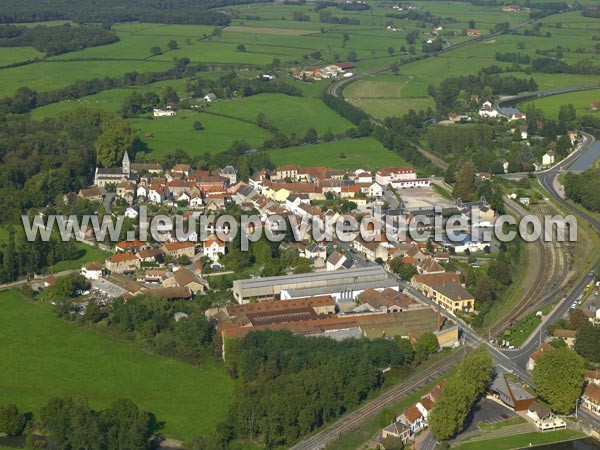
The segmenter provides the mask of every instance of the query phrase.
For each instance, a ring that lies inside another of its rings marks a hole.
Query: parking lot
[[[401,198],[406,207],[410,210],[425,208],[432,208],[435,206],[440,206],[443,208],[450,208],[454,206],[453,202],[443,197],[431,186],[427,187],[404,189],[398,189],[396,192]]]

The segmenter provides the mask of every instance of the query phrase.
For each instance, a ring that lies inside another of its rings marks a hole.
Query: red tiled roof
[[[134,254],[126,252],[122,252],[124,253],[118,253],[107,259],[108,262],[115,263],[136,260],[137,260],[137,258]]]
[[[411,423],[415,422],[418,418],[422,417],[422,415],[415,404],[414,404],[408,408],[404,413],[404,415],[407,419]]]

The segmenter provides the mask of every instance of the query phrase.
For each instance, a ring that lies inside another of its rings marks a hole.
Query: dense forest
[[[600,197],[597,192],[600,192],[600,169],[593,168],[580,174],[566,173],[564,179],[565,193],[567,197],[588,209],[595,212],[600,211]]]
[[[32,27],[9,25],[0,25],[0,47],[31,47],[50,56],[84,49],[84,48],[110,44],[119,40],[115,32],[102,27],[80,26],[72,26],[68,24],[57,26],[41,26]]]
[[[139,20],[144,22],[163,23],[183,23],[216,25],[223,26],[228,24],[230,20],[228,15],[216,11],[212,11],[208,8],[220,7],[235,4],[254,3],[254,0],[174,0],[167,2],[159,0],[131,0],[125,3],[119,0],[52,0],[41,4],[36,0],[23,0],[18,2],[0,3],[0,23],[35,22],[53,20],[70,20],[86,23],[110,23]]]
[[[82,187],[87,185],[88,178],[93,171],[97,162],[109,167],[121,158],[125,150],[131,150],[134,138],[133,133],[126,122],[117,115],[96,110],[79,110],[62,114],[60,118],[53,119],[35,120],[25,116],[0,116],[0,203],[3,212],[2,221],[19,221],[20,213],[30,208],[43,207],[54,203],[58,196],[70,192],[76,192]],[[116,141],[121,145],[113,145]]]
[[[382,369],[390,366],[394,368],[406,367],[414,360],[415,354],[410,342],[403,339],[392,340],[378,339],[351,339],[338,342],[325,338],[295,336],[286,331],[249,332],[242,340],[226,341],[226,363],[229,373],[240,380],[231,407],[227,424],[221,435],[221,444],[209,448],[223,447],[226,442],[235,439],[250,439],[260,442],[267,448],[290,445],[298,439],[355,407],[383,384]],[[432,347],[422,346],[424,352],[436,351],[437,340]],[[429,335],[423,335],[420,340],[430,342]]]

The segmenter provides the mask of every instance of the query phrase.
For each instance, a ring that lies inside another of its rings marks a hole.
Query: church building
[[[105,168],[97,167],[95,172],[94,185],[100,187],[105,187],[110,184],[117,185],[123,181],[134,181],[136,180],[135,176],[131,174],[131,169],[129,157],[126,151],[122,160],[122,166],[114,168]]]

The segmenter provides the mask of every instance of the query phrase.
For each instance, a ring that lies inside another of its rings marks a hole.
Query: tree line
[[[56,283],[43,294],[55,304],[55,313],[59,317],[76,322],[80,326],[90,327],[132,342],[142,349],[167,357],[173,357],[193,365],[202,365],[205,360],[220,353],[215,327],[205,318],[203,308],[199,303],[187,301],[171,301],[155,297],[150,294],[138,295],[127,300],[117,299],[103,308],[91,300],[88,304],[83,315],[75,314],[76,288],[80,288],[85,281],[75,276],[65,276],[57,279]],[[184,313],[185,317],[175,321],[174,313]]]
[[[210,9],[237,4],[254,3],[254,0],[175,0],[168,2],[157,0],[130,0],[125,9],[119,0],[103,0],[99,1],[91,0],[76,1],[72,0],[56,0],[49,4],[40,5],[36,0],[23,0],[14,5],[0,4],[0,23],[12,23],[33,22],[57,20],[70,20],[81,23],[112,23],[136,21],[155,23],[173,23],[227,26],[230,22],[230,16]]]
[[[462,431],[465,422],[476,401],[484,395],[492,379],[493,363],[488,351],[481,347],[466,356],[459,366],[458,371],[445,385],[443,393],[435,404],[429,415],[429,423],[431,431],[438,440],[445,441]]]
[[[30,414],[22,414],[14,404],[0,406],[0,432],[10,436],[19,436],[27,432],[26,445],[30,448],[54,448],[58,450],[88,449],[93,450],[123,449],[142,450],[150,449],[150,438],[160,427],[154,415],[138,408],[136,404],[128,399],[119,399],[103,410],[95,410],[90,407],[88,402],[81,398],[65,397],[50,399],[40,410],[38,418],[34,421]],[[42,437],[32,431],[43,433]]]
[[[359,125],[365,120],[370,121],[369,116],[362,110],[343,99],[327,93],[323,93],[322,98],[323,102],[331,109],[354,124],[355,125]]]
[[[13,96],[0,99],[0,114],[12,113],[17,114],[24,114],[36,108],[65,100],[71,100],[98,93],[102,91],[118,88],[151,84],[160,81],[178,79],[194,76],[199,72],[208,70],[208,66],[201,64],[191,64],[188,58],[179,58],[174,61],[173,67],[161,72],[150,72],[140,73],[135,71],[126,73],[121,77],[117,78],[106,77],[102,78],[94,78],[90,80],[79,80],[63,88],[42,92],[25,87],[19,88]]]
[[[34,27],[7,25],[0,25],[0,47],[32,47],[48,56],[52,56],[96,46],[111,44],[120,40],[114,31],[98,26],[72,26],[68,23],[60,26],[49,26],[39,25]]]

